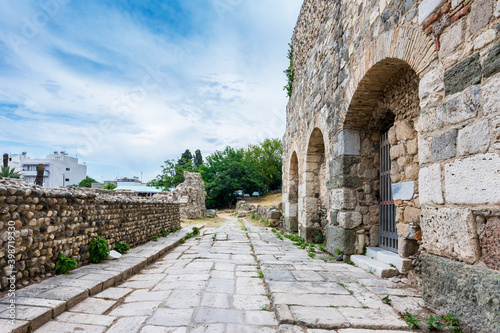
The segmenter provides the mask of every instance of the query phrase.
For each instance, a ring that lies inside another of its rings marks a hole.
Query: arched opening
[[[288,202],[287,211],[285,215],[285,229],[296,232],[298,231],[298,200],[299,178],[298,160],[296,152],[293,152],[290,162],[288,184]]]
[[[417,251],[418,245],[415,239],[415,232],[419,230],[420,216],[420,209],[418,197],[418,134],[415,125],[420,112],[418,92],[419,79],[415,72],[406,62],[396,59],[386,59],[373,66],[359,83],[353,96],[343,124],[343,129],[355,133],[359,139],[359,156],[348,160],[350,165],[344,167],[357,181],[351,183],[349,190],[353,191],[354,204],[347,205],[337,213],[342,217],[340,226],[356,232],[354,251],[361,254],[364,246],[381,247],[406,257]]]
[[[322,239],[326,225],[328,201],[326,203],[327,197],[326,179],[325,142],[324,144],[323,134],[320,129],[316,128],[312,131],[309,142],[307,152],[305,170],[305,184],[306,191],[304,200],[305,212],[304,221],[301,221],[301,228],[300,232],[302,237],[305,237],[308,242],[322,242]]]

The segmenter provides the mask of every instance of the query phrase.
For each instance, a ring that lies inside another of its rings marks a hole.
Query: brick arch
[[[352,65],[351,68],[356,68],[350,77],[346,90],[345,99],[349,107],[342,123],[342,129],[347,123],[347,129],[352,121],[351,117],[358,113],[350,111],[361,111],[361,114],[367,110],[374,107],[374,103],[382,92],[371,87],[371,80],[379,74],[384,74],[378,76],[382,79],[392,77],[396,72],[401,70],[405,67],[410,67],[419,77],[431,63],[437,59],[437,53],[433,39],[422,32],[420,28],[406,27],[398,27],[382,34],[371,43],[365,50],[362,56],[357,63]],[[383,87],[383,82],[378,81],[377,85]]]

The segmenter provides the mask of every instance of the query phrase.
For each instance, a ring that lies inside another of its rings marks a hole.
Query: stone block
[[[396,127],[396,137],[398,141],[406,141],[414,138],[416,134],[416,132],[413,126],[409,124],[408,120],[404,120],[399,122],[395,125]]]
[[[337,222],[339,226],[345,229],[353,229],[358,226],[361,225],[362,221],[362,216],[359,212],[355,211],[342,211],[337,214]]]
[[[418,225],[420,221],[420,216],[421,212],[420,208],[418,208],[410,206],[406,206],[404,210],[404,219],[405,223],[412,223],[416,225]]]
[[[497,1],[497,3],[494,13],[494,15],[497,19],[500,15],[500,1]]]
[[[480,87],[475,87],[469,91],[449,101],[446,105],[446,119],[449,124],[455,124],[471,118],[476,117],[480,104],[479,91]]]
[[[490,129],[488,120],[484,120],[473,124],[464,128],[458,132],[458,137],[457,141],[458,151],[459,155],[466,155],[480,153],[484,153],[488,150],[490,143]]]
[[[355,209],[356,203],[356,193],[354,189],[346,188],[338,188],[340,189],[335,189],[331,191],[331,197],[332,209],[340,210],[345,209],[350,210]]]
[[[419,244],[416,240],[408,239],[403,237],[399,237],[398,242],[398,253],[401,257],[406,258],[407,258],[412,255],[413,255],[417,252],[419,248]]]
[[[418,152],[418,159],[420,164],[424,164],[427,163],[432,162],[432,157],[431,148],[432,138],[430,138],[431,140],[424,139],[422,136],[418,141],[418,147],[419,145]]]
[[[406,149],[404,144],[402,143],[399,144],[394,146],[393,145],[390,149],[390,155],[392,160],[397,159],[397,158],[406,156]]]
[[[451,313],[457,315],[462,325],[473,329],[477,332],[500,332],[500,307],[498,303],[500,296],[500,289],[497,284],[500,279],[500,272],[474,266],[429,254],[422,254],[422,269],[423,297],[427,305],[439,314]]]
[[[345,254],[352,254],[355,252],[356,232],[352,230],[345,229],[340,227],[327,225],[325,239],[326,237],[326,248],[329,253],[336,254],[335,250],[339,249]]]
[[[415,182],[413,181],[409,181],[407,182],[401,182],[393,184],[392,183],[392,188],[393,200],[409,200],[413,198],[414,192]]]
[[[472,85],[480,83],[482,75],[482,70],[481,66],[479,62],[479,54],[474,54],[459,63],[450,69],[446,71],[444,75],[445,95],[450,95],[459,92]]]
[[[432,156],[434,161],[445,160],[456,156],[456,143],[457,131],[458,130],[454,129],[437,137],[432,138]]]
[[[500,113],[500,94],[498,93],[500,90],[500,78],[496,77],[498,78],[494,78],[486,84],[484,84],[481,88],[480,98],[480,102],[483,108],[483,113],[487,115],[495,113]]]
[[[432,69],[421,78],[419,85],[419,89],[420,107],[423,109],[428,106],[436,104],[440,102],[444,96],[445,92],[445,85],[443,80],[443,76],[442,72],[438,69]]]
[[[444,203],[441,187],[442,187],[441,178],[441,168],[440,164],[433,164],[428,167],[424,167],[420,168],[419,177],[419,197],[421,205],[434,204],[440,204]]]
[[[477,0],[472,3],[470,15],[468,16],[469,24],[469,33],[472,34],[477,31],[487,26],[493,14],[493,6],[491,0]]]
[[[440,8],[442,4],[444,4],[446,0],[424,0],[419,4],[418,9],[418,24],[420,25],[436,11]]]
[[[304,238],[305,238],[308,243],[313,243],[314,236],[315,236],[318,231],[320,231],[320,229],[316,228],[303,226],[299,226],[299,235]]]
[[[440,44],[441,46],[439,50],[439,55],[442,60],[444,58],[455,51],[456,51],[457,47],[463,43],[464,37],[464,26],[465,22],[463,20],[459,20],[453,24],[450,28],[446,29],[440,37]]]
[[[476,38],[473,43],[474,47],[474,50],[479,50],[490,43],[491,42],[495,40],[496,36],[496,31],[493,29],[489,29]]]
[[[484,61],[483,67],[483,74],[485,78],[491,77],[492,76],[499,72],[500,72],[500,43],[496,43],[490,50],[488,55]]]
[[[373,247],[378,247],[379,245],[379,226],[378,224],[373,226],[372,227],[370,230],[370,246]]]
[[[333,160],[330,164],[330,177],[338,176],[343,175],[349,174],[351,169],[354,165],[358,164],[361,162],[361,158],[359,156],[355,156],[343,155],[344,156],[340,156]]]
[[[483,229],[480,235],[480,244],[482,251],[482,255],[481,259],[488,267],[495,270],[500,271],[500,217],[495,216],[488,219],[487,223]]]
[[[461,204],[495,204],[500,203],[500,179],[499,175],[500,165],[500,157],[494,153],[476,155],[468,158],[452,162],[445,165],[445,198],[447,202]]]
[[[480,256],[480,251],[476,225],[474,217],[472,213],[469,209],[457,208],[438,208],[424,207],[422,210],[422,216],[420,225],[422,230],[423,245],[428,252],[434,254],[460,260],[471,263],[476,262]]]
[[[360,135],[359,131],[347,129],[341,132],[338,136],[338,156],[345,155],[360,155],[361,144],[360,143]]]

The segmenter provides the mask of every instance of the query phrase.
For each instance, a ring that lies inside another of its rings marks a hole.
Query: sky
[[[160,171],[164,160],[179,158],[184,149],[200,149],[204,156],[228,146],[239,148],[260,142],[267,138],[281,138],[285,130],[286,93],[283,88],[287,81],[283,71],[288,67],[287,50],[303,0],[207,0],[119,1],[33,0],[33,1],[0,1],[0,153],[18,154],[25,151],[32,158],[43,158],[52,152],[63,150],[88,165],[88,175],[99,181],[125,177],[142,176],[144,181],[152,180]]]

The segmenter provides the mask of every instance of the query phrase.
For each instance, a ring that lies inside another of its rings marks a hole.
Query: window
[[[65,181],[68,182],[71,180],[68,178],[66,178]]]
[[[70,168],[66,168],[66,171],[70,171]]]
[[[24,167],[25,171],[37,171],[37,166],[35,165],[25,165]]]

